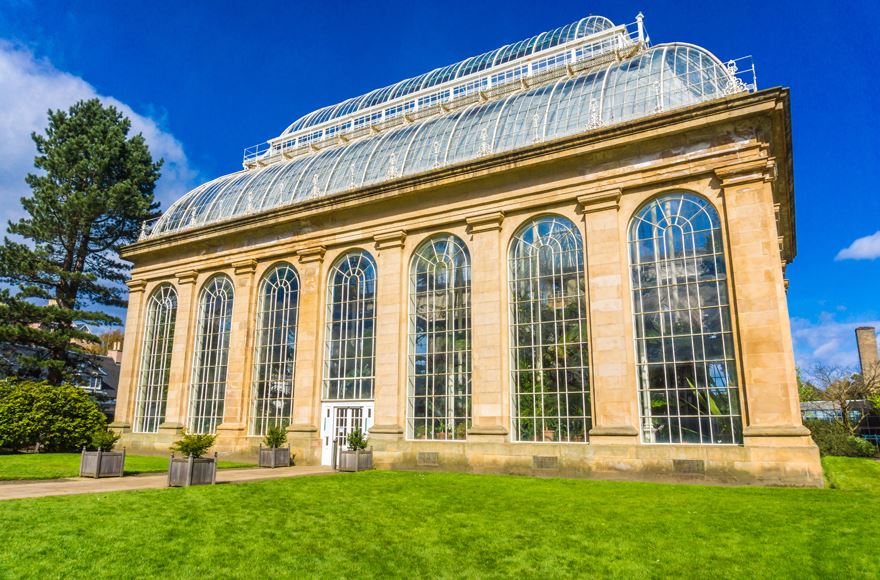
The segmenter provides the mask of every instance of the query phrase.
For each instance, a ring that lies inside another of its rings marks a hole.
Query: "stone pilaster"
[[[400,439],[404,433],[401,401],[405,400],[405,384],[401,379],[400,369],[405,367],[406,356],[405,335],[405,271],[403,250],[406,234],[403,230],[374,235],[375,248],[377,253],[377,287],[375,351],[375,389],[374,393],[375,409],[374,425],[370,430],[371,437],[381,440]]]
[[[114,421],[111,426],[121,432],[126,432],[131,428],[134,413],[133,408],[138,384],[140,351],[143,343],[144,309],[144,290],[146,285],[145,281],[134,279],[127,282],[129,294],[118,389]]]
[[[504,376],[502,362],[507,353],[502,352],[503,334],[507,328],[502,298],[506,290],[503,273],[506,263],[501,236],[501,227],[504,217],[503,212],[493,212],[466,218],[469,233],[471,237],[472,291],[472,427],[468,434],[469,440],[479,442],[504,442],[509,432],[505,401],[509,394],[509,378]]]
[[[615,189],[588,194],[578,197],[579,208],[583,215],[585,230],[586,271],[590,337],[589,345],[591,372],[591,397],[593,401],[593,426],[590,432],[590,443],[621,444],[636,444],[638,440],[638,406],[636,385],[632,383],[631,336],[632,323],[627,286],[624,282],[627,276],[626,247],[618,214],[621,190]]]
[[[321,452],[319,425],[319,418],[321,395],[321,369],[320,365],[322,348],[320,340],[320,330],[322,307],[324,306],[322,278],[322,266],[326,249],[322,245],[298,250],[300,288],[298,309],[297,340],[294,379],[293,418],[288,430],[291,448],[300,462],[306,464],[320,464]]]
[[[197,300],[196,291],[197,271],[186,271],[176,273],[178,300],[174,339],[172,350],[165,420],[159,427],[160,433],[173,437],[185,427],[189,380],[191,371],[192,351]]]
[[[775,170],[772,160],[757,160],[715,170],[722,189],[730,260],[729,267],[737,325],[740,362],[746,373],[740,379],[746,404],[744,415],[744,439],[746,445],[812,445],[809,434],[801,422],[792,341],[775,216],[772,186]]]
[[[255,310],[254,279],[257,262],[251,259],[233,263],[233,274],[234,294],[228,357],[223,421],[217,428],[218,436],[225,439],[239,440],[247,434],[248,407],[250,398],[250,380],[251,371],[254,311]]]

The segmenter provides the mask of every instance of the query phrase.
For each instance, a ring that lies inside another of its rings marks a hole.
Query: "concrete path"
[[[158,489],[167,487],[167,473],[133,475],[120,478],[93,479],[89,478],[77,478],[46,480],[8,481],[0,482],[0,500],[122,491],[148,489]],[[218,470],[216,484],[238,483],[301,476],[316,475],[334,473],[330,467],[320,466],[293,466],[285,468],[265,469],[257,468],[225,469]]]

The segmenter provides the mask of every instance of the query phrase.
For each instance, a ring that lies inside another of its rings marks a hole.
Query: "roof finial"
[[[639,43],[644,42],[644,23],[643,25],[644,16],[641,10],[636,16],[638,39]]]

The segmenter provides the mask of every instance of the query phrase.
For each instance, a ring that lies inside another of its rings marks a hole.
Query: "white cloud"
[[[23,180],[27,173],[33,171],[33,161],[36,151],[30,136],[33,131],[41,132],[45,129],[48,109],[66,109],[80,99],[99,98],[104,104],[112,104],[132,121],[132,134],[142,133],[155,159],[165,158],[155,193],[163,208],[192,187],[197,174],[190,165],[180,142],[151,117],[138,114],[131,107],[115,98],[101,95],[86,80],[57,69],[48,61],[36,59],[29,50],[0,39],[0,205],[0,232],[5,231],[6,221],[22,216],[19,199],[29,194],[29,189]]]
[[[850,246],[840,251],[835,258],[837,261],[850,259],[855,260],[872,260],[880,257],[880,230],[873,234],[856,239]]]
[[[820,315],[818,322],[800,318],[792,318],[791,325],[797,364],[804,370],[808,370],[818,364],[846,367],[857,367],[858,361],[855,328],[862,326],[872,326],[880,329],[880,320],[866,320],[851,322],[838,322],[831,313],[825,312]]]

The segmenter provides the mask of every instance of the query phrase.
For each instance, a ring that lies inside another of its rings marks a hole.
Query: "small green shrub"
[[[347,440],[349,448],[352,451],[363,450],[367,448],[368,440],[364,435],[364,433],[358,428],[351,432],[348,436]]]
[[[267,447],[274,448],[279,448],[283,446],[287,443],[287,433],[284,426],[270,426],[267,431],[264,437],[264,443]]]
[[[111,451],[120,438],[120,435],[108,429],[104,428],[95,431],[92,436],[91,443],[91,450]]]
[[[209,434],[193,434],[184,432],[181,439],[174,443],[170,449],[181,452],[185,456],[191,456],[194,458],[199,458],[205,455],[214,444],[216,436]]]
[[[78,451],[84,446],[90,444],[95,431],[106,428],[106,417],[97,405],[82,388],[70,385],[55,386],[48,383],[28,380],[6,379],[0,383],[0,448],[18,450],[37,445],[42,450],[53,452]]]
[[[860,437],[849,437],[851,447],[855,452],[857,457],[875,457],[877,454],[877,450],[872,443]]]
[[[805,426],[810,430],[813,439],[819,448],[820,452],[823,456],[866,457],[873,457],[877,451],[871,443],[860,438],[852,436],[847,428],[839,423],[832,421],[809,420],[804,422]]]

